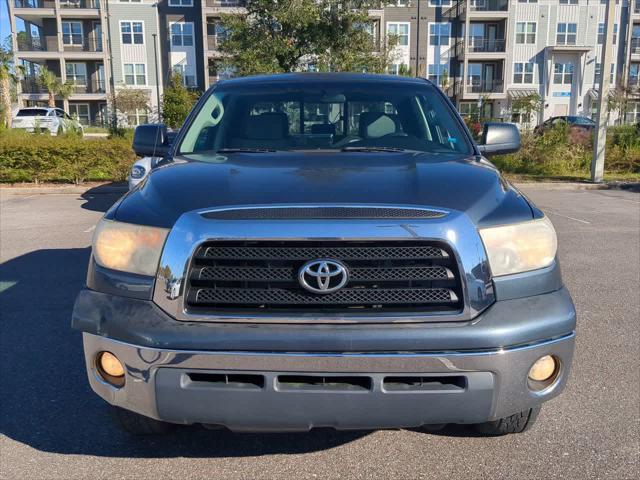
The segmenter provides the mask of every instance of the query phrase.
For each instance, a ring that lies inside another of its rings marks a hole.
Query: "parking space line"
[[[543,209],[545,212],[561,217],[575,221],[585,224],[591,224],[591,222],[586,220],[580,219],[573,217],[561,214],[547,209]]]

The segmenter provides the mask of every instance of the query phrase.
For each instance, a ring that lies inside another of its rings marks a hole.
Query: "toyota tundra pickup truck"
[[[176,424],[195,424],[238,431],[307,431],[312,428],[369,429],[468,424],[489,435],[523,432],[533,424],[542,404],[564,390],[572,359],[577,314],[561,278],[554,227],[544,213],[500,175],[485,156],[516,151],[521,143],[514,124],[486,123],[480,144],[476,144],[451,102],[436,86],[424,79],[358,74],[284,74],[233,79],[217,83],[199,100],[170,147],[164,125],[139,126],[133,144],[138,155],[164,157],[150,174],[108,210],[95,229],[86,286],[79,294],[73,312],[72,326],[82,332],[87,373],[92,389],[112,407],[113,416],[125,430],[135,434],[163,433]]]

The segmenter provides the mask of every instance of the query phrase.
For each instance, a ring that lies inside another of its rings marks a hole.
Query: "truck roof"
[[[219,81],[218,84],[232,85],[237,86],[245,84],[249,85],[256,83],[264,84],[289,82],[292,83],[315,83],[324,81],[334,83],[350,83],[367,82],[393,84],[419,84],[423,85],[426,83],[433,85],[428,79],[387,74],[352,73],[340,72],[325,73],[307,72],[298,72],[295,73],[267,74],[233,78]]]

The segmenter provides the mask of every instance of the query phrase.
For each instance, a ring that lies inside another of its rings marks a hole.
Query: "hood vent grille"
[[[314,219],[433,219],[445,217],[447,212],[435,209],[412,207],[343,206],[287,206],[285,207],[255,207],[222,209],[203,213],[202,216],[209,219],[232,220],[249,220]]]

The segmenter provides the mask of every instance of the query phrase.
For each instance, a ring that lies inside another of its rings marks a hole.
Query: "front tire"
[[[118,428],[125,432],[135,436],[162,435],[169,433],[174,428],[173,424],[153,419],[122,408],[113,406],[110,406],[110,413],[113,420]]]
[[[514,433],[521,433],[530,429],[536,421],[540,411],[541,406],[539,406],[496,420],[475,425],[476,430],[482,434],[490,436],[499,436]]]

